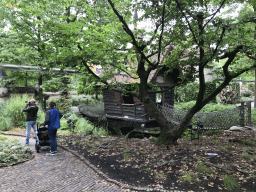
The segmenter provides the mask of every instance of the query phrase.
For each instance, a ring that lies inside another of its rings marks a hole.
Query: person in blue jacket
[[[44,125],[48,125],[48,132],[50,144],[50,155],[56,155],[57,153],[57,139],[56,137],[57,129],[61,128],[60,127],[60,119],[61,119],[63,115],[54,107],[56,107],[56,103],[51,101],[48,105],[48,109],[46,113]]]

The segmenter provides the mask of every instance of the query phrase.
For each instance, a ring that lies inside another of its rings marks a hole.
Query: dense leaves
[[[113,86],[117,89],[121,88],[120,83],[129,83],[116,81],[115,76],[120,74],[131,79],[133,83],[138,83],[130,93],[139,98],[161,126],[161,136],[165,140],[176,141],[186,129],[189,122],[194,114],[201,109],[235,78],[254,67],[254,62],[249,62],[245,65],[238,65],[239,59],[247,58],[253,61],[255,56],[255,44],[254,40],[255,28],[255,14],[251,11],[242,11],[240,15],[232,17],[226,16],[221,10],[232,5],[240,5],[246,1],[236,0],[214,0],[210,1],[168,0],[164,1],[144,0],[132,2],[125,0],[121,1],[111,0],[89,1],[71,1],[61,0],[53,1],[24,0],[17,2],[9,1],[10,5],[4,8],[10,16],[4,16],[12,27],[10,32],[14,33],[19,41],[17,47],[23,47],[31,52],[25,59],[27,64],[33,54],[33,63],[50,69],[54,67],[78,69],[82,72],[89,73],[88,78],[81,79],[85,92],[92,92],[96,84]],[[174,128],[159,111],[149,97],[148,84],[150,75],[154,70],[166,66],[171,71],[178,67],[182,72],[179,77],[180,81],[176,86],[192,82],[197,78],[199,82],[198,94],[196,98],[196,102],[178,128]],[[224,81],[211,91],[207,91],[206,87],[204,69],[211,67],[213,61],[218,62],[226,58],[220,70]],[[132,15],[136,11],[140,14],[139,18],[133,20]],[[98,75],[95,71],[100,65],[102,74]],[[146,22],[146,27],[141,26]],[[6,59],[11,58],[6,55]]]

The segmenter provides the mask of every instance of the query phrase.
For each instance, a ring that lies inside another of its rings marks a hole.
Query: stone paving
[[[35,152],[35,157],[31,160],[21,164],[10,167],[0,168],[0,192],[15,192],[19,191],[20,192],[24,191],[29,192],[42,191],[61,191],[76,192],[78,191],[89,192],[93,191],[98,192],[106,192],[110,191],[112,192],[127,191],[119,186],[108,182],[103,179],[98,175],[90,168],[73,154],[59,147],[58,149],[59,153],[55,156],[48,156],[45,154],[49,151],[43,151],[39,153],[36,153],[34,143],[34,139],[30,139],[30,148]],[[14,137],[19,139],[21,143],[25,143],[25,138],[19,137]]]

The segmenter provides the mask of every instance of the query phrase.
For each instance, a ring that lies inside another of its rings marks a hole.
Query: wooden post
[[[250,127],[251,125],[251,101],[248,101],[247,103],[248,107],[247,105],[248,108],[248,112],[247,117],[248,115],[248,122],[247,123]]]
[[[240,126],[243,127],[244,127],[244,102],[241,102],[240,113]]]
[[[39,81],[38,85],[39,83],[39,102],[42,108],[44,107],[43,100],[43,92],[41,87],[42,83],[42,76],[41,74],[38,81]]]
[[[256,108],[256,68],[255,70],[255,81],[254,94],[254,108]]]

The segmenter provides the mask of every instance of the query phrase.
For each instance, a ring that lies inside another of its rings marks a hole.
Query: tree
[[[47,26],[43,29],[48,36],[44,44],[48,51],[44,61],[48,67],[56,66],[78,68],[83,72],[87,72],[92,84],[100,83],[124,90],[137,97],[143,102],[147,109],[160,124],[161,132],[159,143],[176,143],[187,128],[194,114],[201,109],[235,78],[256,66],[254,63],[232,69],[239,55],[246,56],[250,59],[255,60],[255,44],[253,40],[255,28],[244,29],[244,25],[255,22],[255,14],[247,14],[239,19],[222,18],[217,15],[223,7],[233,3],[238,3],[243,1],[214,0],[210,1],[168,0],[143,0],[133,3],[127,0],[120,1],[114,0],[89,2],[79,1],[62,1],[54,1],[60,7],[64,8],[65,12],[58,11],[54,18],[49,12],[43,23]],[[199,90],[196,103],[188,112],[180,124],[176,126],[169,122],[149,97],[150,92],[158,90],[148,90],[150,73],[157,68],[167,67],[171,71],[178,66],[182,70],[180,81],[171,88],[199,79]],[[226,59],[222,69],[224,80],[216,89],[206,95],[206,88],[204,70],[213,61],[217,61]],[[134,91],[127,90],[121,85],[114,81],[113,77],[121,72],[138,81],[134,86]],[[152,30],[140,29],[132,29],[132,13],[136,10],[144,13],[136,22],[147,20],[152,23]],[[39,11],[31,15],[46,15],[48,10],[55,11],[56,6],[50,6],[52,1],[44,1],[44,3],[35,0],[39,5]],[[102,77],[97,76],[92,70],[93,66],[101,65],[104,71]],[[31,14],[34,10],[26,4],[22,4],[22,9],[29,10]],[[166,50],[170,45],[174,48],[169,54],[165,54]]]
[[[217,16],[218,12],[226,5],[232,2],[224,0],[208,2],[210,1],[181,1],[177,0],[173,1],[140,1],[140,5],[146,7],[143,19],[150,17],[156,21],[155,30],[153,33],[147,33],[147,35],[151,35],[148,39],[153,41],[145,41],[142,43],[136,39],[134,33],[129,28],[121,13],[117,10],[112,0],[107,0],[126,30],[134,49],[137,53],[137,73],[140,79],[139,91],[136,95],[141,99],[146,107],[161,125],[161,134],[160,139],[163,143],[170,142],[175,143],[181,136],[186,129],[194,114],[201,109],[235,78],[245,72],[254,68],[256,64],[251,64],[247,66],[241,66],[234,70],[230,70],[236,61],[239,53],[246,56],[251,59],[255,60],[255,44],[253,40],[254,27],[244,31],[243,27],[248,23],[254,23],[256,17],[252,14],[246,15],[238,20],[227,18],[221,18]],[[167,121],[148,96],[147,85],[147,81],[150,71],[163,65],[159,59],[155,62],[149,60],[150,56],[154,54],[161,54],[167,45],[174,45],[175,47],[170,56],[164,62],[171,70],[176,66],[180,66],[184,72],[180,77],[183,83],[194,80],[194,76],[199,78],[199,91],[196,103],[188,112],[178,127],[174,127],[171,123]],[[227,59],[222,69],[224,80],[221,84],[208,95],[205,95],[206,85],[203,71],[208,66],[211,61],[216,60],[218,61],[222,59]],[[151,6],[156,2],[156,6],[155,13]],[[198,65],[198,71],[193,68]],[[147,45],[151,48],[145,47],[140,45]],[[141,8],[136,5],[138,9],[143,9]],[[175,10],[179,10],[178,14]]]

